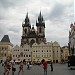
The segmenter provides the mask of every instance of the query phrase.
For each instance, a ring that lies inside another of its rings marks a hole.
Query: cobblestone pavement
[[[75,75],[75,70],[69,70],[66,64],[53,64],[53,69],[54,69],[52,73],[50,70],[50,65],[48,65],[48,74],[46,75]],[[24,67],[24,74],[23,75],[44,75],[43,70],[42,64],[41,66],[35,65],[34,64],[30,70],[27,70],[27,66],[25,64]],[[1,64],[0,65],[0,75],[3,75],[4,70]],[[16,66],[16,70],[15,75],[18,75],[19,66],[17,64]],[[10,75],[12,75],[11,71],[10,70]],[[21,73],[19,74],[22,75]]]

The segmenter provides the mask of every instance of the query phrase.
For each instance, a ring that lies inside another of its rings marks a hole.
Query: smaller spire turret
[[[25,23],[29,23],[30,22],[28,16],[28,12],[27,12],[25,20]]]
[[[70,28],[73,26],[73,23],[71,23]]]
[[[31,26],[30,21],[28,15],[28,11],[25,18],[25,19],[22,23],[22,27],[27,27],[31,28]]]

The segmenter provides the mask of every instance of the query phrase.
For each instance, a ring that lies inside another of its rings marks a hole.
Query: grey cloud
[[[5,19],[5,17],[1,15],[0,16],[0,20]]]
[[[11,26],[8,28],[8,31],[15,32],[13,33],[18,33],[20,29],[20,28],[15,25]]]
[[[19,6],[23,4],[24,6],[24,4],[27,5],[25,4],[29,5],[27,4],[31,2],[32,4],[33,0],[0,0],[0,6],[4,8],[7,8]]]
[[[15,5],[15,2],[12,0],[0,0],[0,7],[7,8],[8,8]]]
[[[14,34],[10,33],[7,35],[9,35],[11,42],[13,45],[18,45],[16,44],[20,45],[21,37],[22,36],[18,34],[20,33],[15,34],[14,32]]]
[[[46,18],[46,20],[50,19],[50,20],[55,20],[56,18],[59,19],[59,17],[61,17],[64,14],[65,7],[62,5],[61,4],[56,4],[52,10],[45,14],[45,18]],[[48,14],[48,15],[47,14]],[[47,15],[47,16],[46,16]]]
[[[57,18],[61,16],[62,16],[63,12],[64,12],[64,8],[66,8],[62,5],[58,4],[56,4],[50,15],[51,20],[53,18]]]
[[[7,27],[2,23],[0,23],[0,34],[3,35],[1,34],[6,34],[7,30]]]
[[[2,29],[5,29],[0,26],[0,34],[4,34],[5,32],[6,31]]]
[[[60,46],[68,45],[68,39],[64,37],[65,38],[60,37],[62,38],[56,38],[52,36],[50,37],[46,37],[47,40],[50,41],[54,42],[55,41],[59,42]]]
[[[7,31],[8,33],[7,28],[4,24],[0,23],[0,42],[4,35],[7,35]]]
[[[72,11],[70,10],[75,7],[74,6],[74,4],[72,3],[68,5],[63,5],[62,3],[60,4],[61,3],[56,3],[54,6],[54,8],[48,12],[46,13],[45,11],[45,19],[47,20],[54,21],[52,22],[56,21],[61,21],[62,22],[65,15],[67,17],[68,12],[70,14],[74,12],[74,8]],[[67,12],[67,13],[66,14],[66,12]],[[70,18],[70,17],[69,16],[69,18]],[[61,20],[59,20],[59,19],[60,19]]]
[[[8,19],[9,17],[9,8],[11,8],[15,7],[16,4],[15,1],[11,0],[0,0],[0,20]]]
[[[0,7],[0,20],[6,19],[6,12],[7,14],[6,9]]]

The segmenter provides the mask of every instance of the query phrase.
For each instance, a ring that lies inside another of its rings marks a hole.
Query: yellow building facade
[[[40,62],[44,59],[47,61],[53,61],[53,56],[52,53],[53,55],[52,50],[52,44],[50,43],[45,43],[47,44],[42,43],[40,44],[34,43],[32,46],[32,61],[35,62]]]
[[[35,43],[32,45],[32,61],[36,62],[41,61],[44,59],[49,62],[50,61],[51,61],[55,63],[61,62],[61,53],[60,44],[59,46],[58,42],[54,41],[56,42],[49,42],[45,44],[43,43],[39,44]]]
[[[61,60],[65,61],[64,62],[68,60],[69,53],[69,49],[68,46],[64,46],[61,48],[62,52],[61,50],[62,54],[61,52],[62,55]]]
[[[12,55],[13,43],[12,45],[10,41],[9,43],[9,39],[8,35],[5,35],[1,41],[0,42],[0,60],[12,59],[12,58],[11,54]]]
[[[60,64],[61,60],[61,51],[59,43],[56,41],[52,43],[52,47],[53,55],[53,61],[54,63],[58,63],[59,62]]]
[[[61,53],[60,44],[59,46],[58,42],[51,42],[43,43],[43,42],[39,44],[35,43],[34,43],[31,48],[29,45],[25,44],[25,46],[21,47],[22,46],[18,47],[20,46],[16,46],[13,48],[12,57],[13,60],[18,61],[18,60],[21,61],[25,61],[23,60],[28,61],[37,62],[41,62],[43,59],[49,62],[51,61],[55,63],[57,63],[61,62]]]

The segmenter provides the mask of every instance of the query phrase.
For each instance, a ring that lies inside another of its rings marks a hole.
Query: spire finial
[[[38,20],[41,24],[43,21],[43,17],[41,13],[41,9],[40,12],[40,13],[38,17]]]
[[[27,24],[30,24],[30,21],[28,16],[28,12],[26,13],[25,24],[29,25]]]
[[[28,12],[27,10],[26,18],[28,18]]]
[[[41,18],[41,9],[40,11],[40,15],[39,15]]]

